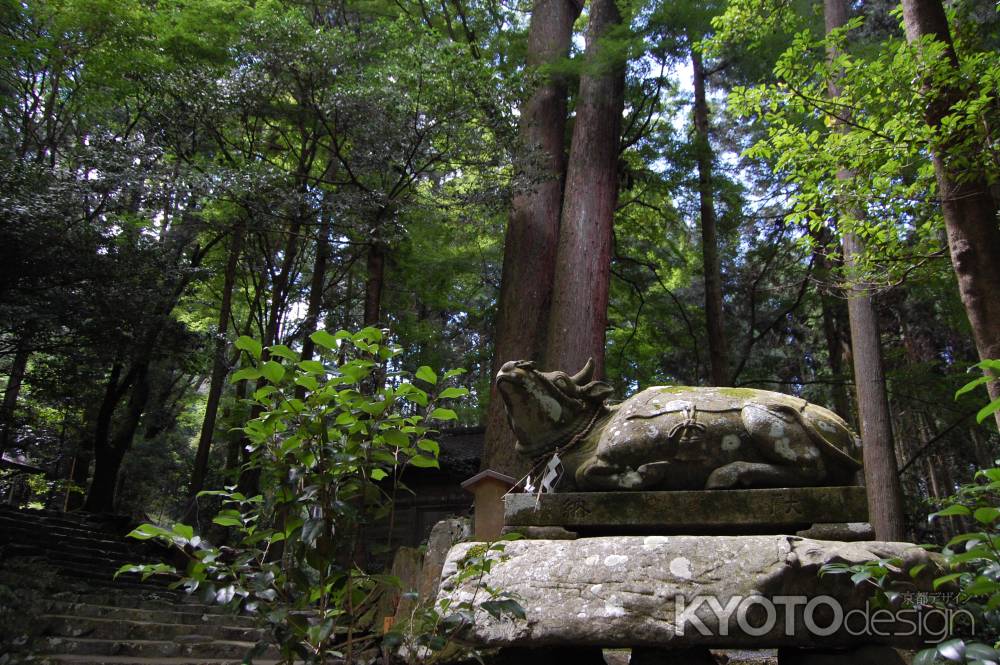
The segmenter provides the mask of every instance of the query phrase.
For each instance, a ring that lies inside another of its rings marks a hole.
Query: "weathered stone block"
[[[816,523],[864,523],[868,517],[866,494],[862,486],[700,491],[616,492],[589,492],[542,494],[508,494],[505,500],[505,526],[510,530],[518,527],[557,526],[589,535],[619,534],[722,533],[791,533]]]
[[[819,567],[827,563],[859,563],[879,558],[899,557],[903,562],[899,578],[910,581],[906,571],[918,563],[934,563],[934,556],[909,543],[815,541],[792,536],[660,536],[603,537],[556,541],[526,540],[509,542],[504,553],[480,583],[516,595],[527,616],[526,620],[495,619],[480,611],[463,638],[473,645],[487,647],[583,646],[688,648],[701,646],[718,648],[829,647],[854,647],[866,643],[909,645],[920,640],[901,623],[899,615],[881,616],[874,629],[869,622],[873,608],[844,622],[848,612],[866,610],[870,586],[854,586],[845,575],[818,576]],[[445,566],[439,599],[447,596],[453,603],[482,601],[484,592],[471,580],[455,583],[460,562],[474,544],[464,543],[452,548]],[[913,586],[928,589],[937,566],[926,566]]]

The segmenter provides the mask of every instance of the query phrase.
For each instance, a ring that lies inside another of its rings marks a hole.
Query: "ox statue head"
[[[613,392],[610,384],[592,380],[594,364],[591,358],[580,372],[572,376],[560,371],[539,372],[532,361],[511,361],[504,364],[496,377],[497,388],[505,404],[509,422],[517,438],[516,451],[522,455],[536,457],[563,445],[592,422],[595,412],[604,408],[604,401]]]

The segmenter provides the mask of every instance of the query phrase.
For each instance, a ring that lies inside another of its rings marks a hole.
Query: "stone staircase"
[[[164,552],[124,537],[130,526],[117,517],[44,511],[20,511],[0,506],[0,665],[13,662],[103,664],[217,665],[242,662],[253,651],[253,662],[263,665],[276,662],[280,654],[250,616],[235,615],[222,607],[199,604],[167,586],[176,578],[159,574],[144,581],[131,572],[114,579],[114,574],[122,564],[161,562]]]

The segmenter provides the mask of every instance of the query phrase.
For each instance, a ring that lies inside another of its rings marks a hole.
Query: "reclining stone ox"
[[[558,489],[575,491],[720,489],[746,487],[788,487],[854,484],[855,473],[860,469],[860,440],[834,412],[793,396],[758,389],[673,386],[650,387],[618,404],[605,403],[613,391],[607,383],[592,380],[593,365],[591,361],[574,377],[560,371],[540,373],[530,361],[505,362],[495,380],[517,440],[516,451],[535,460],[558,453],[565,471]]]

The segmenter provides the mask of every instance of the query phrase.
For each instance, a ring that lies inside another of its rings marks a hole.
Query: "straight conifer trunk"
[[[692,70],[693,74],[695,143],[699,177],[699,190],[705,294],[705,310],[710,360],[710,382],[716,386],[728,386],[730,381],[723,309],[722,286],[712,174],[713,153],[709,139],[709,111],[706,95],[707,76],[703,64],[701,54],[691,44]]]
[[[8,377],[3,399],[2,410],[0,414],[0,454],[6,451],[13,443],[13,435],[15,427],[14,418],[16,407],[21,385],[25,374],[30,351],[27,341],[23,338],[16,351]]]
[[[901,541],[905,539],[905,528],[901,485],[899,478],[882,358],[880,332],[870,287],[855,280],[857,259],[864,253],[864,248],[855,233],[845,233],[843,239],[844,260],[852,279],[848,287],[848,309],[860,427],[863,444],[863,458],[870,520],[878,540]],[[848,17],[848,6],[845,0],[824,0],[826,32],[830,32],[846,24]],[[830,97],[839,96],[839,89],[835,82],[830,83]],[[840,170],[837,179],[846,179],[852,175],[848,170]]]
[[[184,521],[189,524],[196,508],[194,500],[203,487],[208,467],[209,455],[213,440],[218,409],[228,370],[227,351],[229,343],[227,336],[232,308],[231,306],[238,260],[241,253],[244,232],[241,224],[232,230],[225,269],[222,296],[217,324],[209,391],[206,401],[205,414],[201,428],[189,492],[191,501]]]
[[[576,373],[591,356],[595,363],[595,379],[603,376],[612,243],[612,227],[618,191],[618,158],[624,95],[625,59],[609,55],[601,42],[622,20],[615,0],[593,0],[590,9],[584,71],[582,75],[571,147],[557,253],[552,305],[547,340],[546,367]]]
[[[526,359],[541,361],[544,353],[566,169],[565,140],[567,105],[567,83],[563,77],[543,74],[544,78],[522,106],[519,130],[522,146],[533,151],[531,156],[541,168],[543,180],[514,196],[506,234],[496,328],[495,348],[491,375],[495,375],[505,361]],[[572,0],[538,0],[533,8],[528,38],[527,65],[533,69],[550,65],[567,56],[571,42],[573,25],[582,7]],[[520,478],[525,463],[514,454],[514,437],[507,422],[503,404],[493,385],[487,414],[484,450],[481,465]]]
[[[962,301],[969,319],[980,359],[1000,359],[1000,226],[997,219],[998,208],[983,177],[976,173],[960,172],[949,164],[948,146],[932,154],[953,268],[956,274]],[[947,18],[940,0],[903,0],[903,15],[907,39],[912,43],[929,36],[947,45],[946,56],[951,67],[957,71],[959,64],[950,34]],[[940,128],[943,120],[953,106],[963,98],[963,92],[952,85],[936,89],[929,82],[924,89],[933,95],[926,111],[926,121],[931,127]],[[1000,398],[1000,381],[993,381],[988,386],[990,398]],[[1000,427],[1000,410],[994,415]]]

